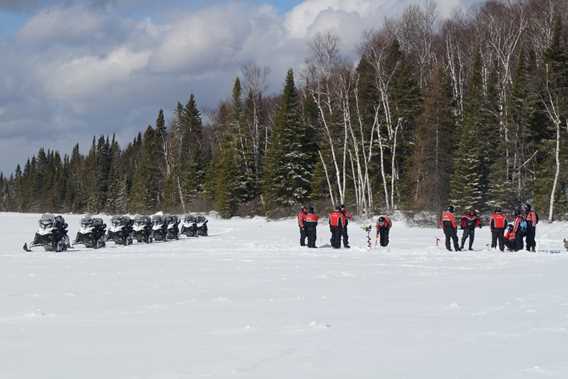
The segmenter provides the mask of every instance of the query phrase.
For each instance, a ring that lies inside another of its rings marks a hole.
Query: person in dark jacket
[[[460,251],[460,248],[457,233],[457,222],[454,214],[456,209],[452,206],[449,206],[442,214],[441,224],[445,235],[445,246],[448,251],[452,251],[451,246],[451,241],[453,241],[455,251]]]
[[[377,233],[376,238],[378,243],[379,242],[381,247],[387,247],[389,243],[389,236],[390,230],[392,226],[392,223],[389,217],[383,215],[378,218],[376,226]],[[377,244],[375,242],[375,247]]]
[[[308,211],[306,207],[304,207],[306,206],[302,207],[297,215],[297,220],[300,232],[300,246],[305,246],[307,237],[304,225],[305,216],[307,215]]]
[[[536,251],[536,239],[535,241],[536,233],[536,225],[538,224],[539,220],[538,214],[532,209],[531,205],[527,203],[525,206],[525,211],[526,215],[525,218],[527,226],[526,227],[526,250],[534,252]]]
[[[340,205],[340,210],[342,214],[342,234],[343,246],[346,248],[350,248],[349,244],[348,227],[349,220],[352,220],[353,218],[352,214],[346,210],[344,205]]]
[[[307,238],[307,244],[308,248],[316,248],[317,231],[317,227],[319,216],[315,212],[313,207],[309,207],[309,208],[304,218],[304,223],[303,221],[305,231]]]
[[[490,226],[492,237],[491,247],[494,249],[497,248],[497,243],[499,244],[499,248],[502,253],[505,248],[505,239],[504,235],[506,227],[508,222],[506,216],[502,212],[501,208],[497,207],[492,214],[490,220]]]
[[[524,245],[524,234],[526,230],[526,221],[520,209],[516,209],[514,213],[514,218],[512,230],[511,235],[514,240],[514,251],[519,251],[523,249]]]
[[[334,211],[329,214],[329,222],[331,234],[331,246],[337,249],[341,247],[341,240],[343,232],[342,230],[343,224],[343,219],[342,221],[343,215],[339,205]]]
[[[461,243],[461,250],[464,250],[466,240],[469,238],[469,251],[473,250],[473,245],[475,237],[475,228],[481,228],[481,222],[479,217],[474,209],[473,209],[463,215],[461,219],[461,226],[463,233]]]

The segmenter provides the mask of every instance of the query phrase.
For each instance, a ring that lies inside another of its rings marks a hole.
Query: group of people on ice
[[[328,215],[329,224],[331,236],[330,241],[331,248],[340,249],[343,242],[343,248],[350,248],[349,242],[348,227],[349,223],[353,218],[352,214],[346,210],[345,205],[340,205]],[[316,214],[313,207],[302,207],[297,215],[297,219],[300,232],[300,245],[310,248],[316,248],[317,230],[318,221],[320,217]],[[377,240],[383,248],[389,244],[389,232],[392,226],[391,220],[386,216],[380,216],[377,221],[376,227],[377,233]]]
[[[536,226],[539,220],[538,214],[532,208],[530,204],[527,203],[514,210],[511,222],[504,213],[498,206],[490,216],[490,226],[492,237],[491,248],[495,249],[498,247],[500,251],[504,251],[506,247],[510,251],[519,251],[526,247],[526,251],[536,252]],[[459,251],[464,250],[466,241],[468,241],[469,250],[473,250],[473,245],[475,237],[475,229],[483,227],[477,210],[472,209],[466,212],[462,217],[460,221],[460,226],[463,231],[460,245],[458,237],[458,223],[455,214],[455,208],[450,206],[442,214],[441,223],[445,236],[445,245],[447,250],[452,251],[452,242],[455,251]]]

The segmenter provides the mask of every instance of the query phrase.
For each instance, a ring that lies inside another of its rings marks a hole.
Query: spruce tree
[[[313,159],[307,150],[308,135],[302,116],[299,96],[295,86],[293,71],[289,70],[286,79],[279,110],[276,119],[276,124],[272,134],[272,139],[267,158],[267,166],[264,173],[265,177],[265,195],[269,209],[276,207],[288,207],[302,203],[309,195],[313,169],[312,165]]]
[[[480,123],[481,104],[483,92],[482,88],[481,65],[481,58],[478,52],[475,61],[472,76],[469,83],[464,115],[464,122],[459,138],[458,146],[454,160],[454,168],[450,183],[450,200],[453,205],[462,210],[466,210],[472,208],[479,208],[482,204],[483,194],[481,190],[481,180],[480,131],[481,127]]]

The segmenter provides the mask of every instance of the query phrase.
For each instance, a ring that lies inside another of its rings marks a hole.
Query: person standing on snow
[[[509,251],[516,251],[516,236],[513,230],[514,229],[514,225],[512,224],[508,224],[504,233],[504,241],[505,245]]]
[[[307,207],[303,206],[297,215],[297,219],[300,232],[300,246],[305,246],[307,237],[304,224],[305,218],[308,212]]]
[[[308,248],[316,248],[317,231],[317,227],[319,216],[315,212],[313,207],[309,207],[309,209],[306,214],[303,221],[304,225],[305,233],[307,237],[307,244]]]
[[[392,224],[391,220],[386,216],[383,215],[378,218],[376,226],[377,233],[375,247],[379,241],[381,247],[386,247],[389,243],[389,235]]]
[[[539,220],[538,214],[532,209],[531,205],[527,203],[525,204],[526,220],[527,227],[526,228],[526,250],[530,252],[530,251],[535,252],[536,250],[536,239],[535,241],[536,233],[536,225],[538,224]]]
[[[473,250],[472,246],[473,246],[475,235],[475,227],[481,228],[481,222],[475,210],[471,208],[471,210],[463,215],[461,219],[461,226],[463,233],[461,243],[461,250],[464,250],[466,240],[469,238],[469,251]]]
[[[336,209],[329,214],[329,222],[331,234],[331,246],[337,249],[341,247],[341,241],[343,230],[342,232],[343,222],[343,215],[341,212],[341,208],[339,205]]]
[[[502,212],[501,208],[497,207],[492,214],[490,220],[490,226],[492,237],[491,247],[494,249],[497,248],[497,241],[499,244],[499,248],[502,253],[505,247],[505,236],[504,238],[505,229],[507,226],[507,221],[506,217]]]
[[[523,249],[524,245],[523,237],[526,230],[526,221],[524,218],[520,209],[516,209],[514,214],[514,218],[513,225],[510,238],[514,238],[514,247],[513,251],[518,251]]]
[[[449,251],[452,251],[450,242],[453,241],[455,251],[460,251],[459,243],[457,233],[457,222],[454,214],[456,209],[452,206],[449,206],[442,214],[441,224],[444,232],[446,241],[445,242],[446,249]]]
[[[350,219],[351,221],[353,218],[352,214],[346,210],[344,205],[340,205],[340,210],[342,214],[342,234],[343,246],[346,248],[350,248],[349,244],[349,240],[347,227]]]

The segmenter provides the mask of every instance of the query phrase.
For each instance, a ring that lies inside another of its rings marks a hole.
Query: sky
[[[149,124],[153,124],[159,109],[163,109],[169,117],[178,101],[185,103],[192,92],[196,95],[201,108],[210,109],[229,96],[232,83],[244,64],[253,63],[271,68],[266,87],[270,93],[279,92],[288,69],[301,70],[306,55],[307,43],[319,32],[336,32],[340,35],[343,54],[353,57],[363,32],[380,27],[385,17],[398,15],[409,5],[423,0],[153,0],[0,0],[0,171],[10,174],[18,163],[22,164],[41,147],[68,153],[77,141],[85,152],[93,135],[116,134],[120,142],[128,142]],[[436,0],[441,17],[449,17],[457,7],[469,6],[474,0]]]

